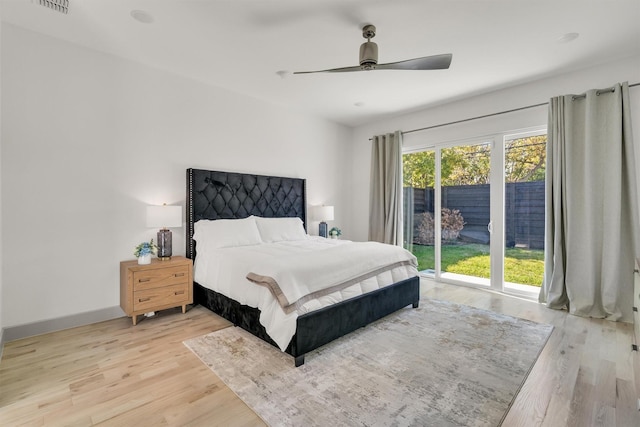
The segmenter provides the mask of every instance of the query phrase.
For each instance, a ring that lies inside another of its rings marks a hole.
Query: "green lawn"
[[[489,246],[480,244],[466,244],[462,245],[443,245],[441,253],[442,261],[442,271],[484,278],[490,278],[490,269]],[[533,250],[514,248],[506,248],[505,253],[505,281],[514,283],[530,285],[540,287],[543,279],[544,269],[544,252],[540,250]],[[419,270],[435,269],[434,260],[434,246],[426,246],[413,244],[413,253],[418,258]]]

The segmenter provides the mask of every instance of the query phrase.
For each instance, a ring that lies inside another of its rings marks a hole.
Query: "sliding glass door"
[[[467,284],[516,293],[535,293],[540,285],[543,271],[544,217],[544,172],[546,136],[539,131],[511,136],[502,134],[455,144],[449,143],[423,150],[405,153],[403,157],[405,229],[405,247],[417,256],[421,273],[447,282]]]

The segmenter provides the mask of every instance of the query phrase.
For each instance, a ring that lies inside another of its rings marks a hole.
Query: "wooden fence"
[[[544,181],[527,182],[506,184],[505,193],[505,223],[506,243],[508,247],[518,246],[533,249],[544,249],[545,192]],[[465,228],[473,230],[485,230],[490,220],[490,184],[476,185],[448,186],[442,188],[442,208],[458,209],[465,220]],[[414,214],[434,211],[434,189],[405,188],[405,192],[413,190]]]

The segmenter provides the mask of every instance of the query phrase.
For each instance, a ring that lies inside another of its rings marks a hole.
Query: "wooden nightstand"
[[[133,325],[136,325],[138,315],[159,310],[182,306],[182,312],[186,313],[186,304],[193,304],[193,292],[192,261],[184,257],[175,256],[168,260],[163,261],[156,258],[152,259],[151,264],[139,265],[136,260],[120,262],[121,277],[120,282],[120,306],[125,311],[126,315],[132,317]]]

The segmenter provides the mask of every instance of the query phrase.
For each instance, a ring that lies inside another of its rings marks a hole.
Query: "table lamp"
[[[179,206],[168,206],[165,204],[161,206],[147,206],[147,227],[161,227],[157,234],[157,241],[158,251],[157,255],[160,260],[167,260],[171,258],[172,254],[172,233],[168,227],[182,227],[182,208]]]
[[[317,218],[321,221],[319,225],[319,236],[324,237],[328,237],[328,226],[326,221],[332,221],[334,218],[334,206],[321,206],[317,208]]]

